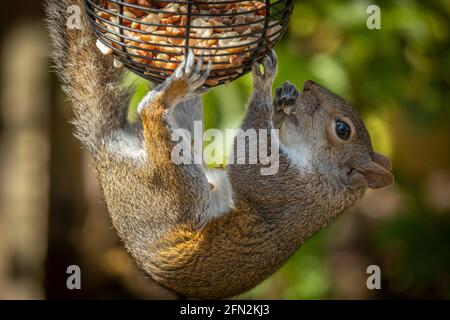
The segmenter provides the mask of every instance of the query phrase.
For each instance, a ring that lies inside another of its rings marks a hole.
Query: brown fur
[[[245,292],[264,280],[282,265],[297,248],[321,228],[330,223],[362,196],[366,185],[358,185],[354,188],[336,181],[346,168],[331,160],[342,153],[339,145],[331,147],[326,137],[320,140],[316,163],[306,170],[295,166],[286,152],[281,152],[278,173],[272,176],[260,176],[261,165],[231,165],[228,170],[234,194],[234,208],[220,217],[212,220],[207,218],[212,191],[201,165],[175,165],[171,160],[172,143],[170,139],[173,122],[168,111],[173,110],[178,102],[191,95],[201,83],[196,84],[185,79],[169,79],[167,85],[157,88],[141,113],[143,128],[129,140],[125,115],[128,93],[120,87],[120,75],[111,68],[110,60],[99,55],[94,45],[95,39],[84,21],[83,31],[70,31],[65,29],[66,8],[72,4],[82,4],[83,0],[50,0],[47,7],[49,26],[53,39],[57,70],[62,75],[66,91],[74,106],[76,117],[75,124],[79,138],[95,157],[98,176],[112,222],[127,249],[142,269],[161,284],[182,295],[195,298],[225,298]],[[272,128],[273,107],[271,94],[272,82],[276,72],[276,61],[273,57],[264,61],[265,73],[254,71],[255,91],[241,128]],[[317,95],[304,94],[310,113],[332,101],[336,98],[323,92]],[[370,142],[361,140],[361,147],[355,146],[346,151],[351,155],[360,154],[364,161],[373,158]],[[353,112],[350,106],[342,105],[345,110]]]
[[[68,17],[67,10],[70,5],[77,5],[84,9],[84,0],[52,0],[47,2],[47,21],[53,46],[52,53],[56,70],[61,77],[64,90],[74,106],[74,121],[77,136],[90,151],[95,154],[104,137],[114,129],[125,125],[130,92],[122,86],[120,80],[123,74],[114,69],[111,58],[106,59],[97,49],[95,45],[96,39],[94,35],[88,28],[86,14],[82,15],[82,30],[69,30],[66,25]]]

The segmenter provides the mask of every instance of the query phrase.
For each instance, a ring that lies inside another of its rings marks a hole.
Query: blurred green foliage
[[[407,297],[422,298],[434,297],[450,299],[450,205],[444,200],[449,198],[450,172],[449,138],[450,58],[449,33],[450,1],[442,0],[423,1],[405,0],[371,2],[362,0],[344,1],[334,0],[320,1],[295,1],[295,8],[287,34],[276,48],[280,63],[276,86],[288,79],[300,88],[304,80],[313,79],[348,99],[358,108],[370,131],[375,148],[393,158],[397,185],[385,192],[378,191],[370,194],[379,202],[388,204],[391,198],[400,198],[385,217],[368,217],[364,213],[375,206],[369,204],[343,216],[335,225],[322,231],[306,244],[272,277],[243,297],[253,298],[281,298],[286,299]],[[204,98],[206,128],[237,128],[243,116],[252,85],[251,75],[247,75],[233,83],[213,89]],[[369,292],[365,286],[366,267],[371,264],[380,264],[383,276],[383,291]],[[369,30],[366,26],[367,6],[377,3],[381,9],[381,30]],[[147,84],[140,80],[134,104],[147,92]],[[345,276],[343,269],[356,265],[356,273]],[[438,169],[443,173],[436,179],[428,178]],[[448,190],[436,200],[433,195],[443,191]],[[344,235],[351,239],[335,244]],[[345,259],[336,258],[336,252],[342,252]],[[439,182],[433,192],[434,180]],[[356,229],[347,227],[356,223]]]

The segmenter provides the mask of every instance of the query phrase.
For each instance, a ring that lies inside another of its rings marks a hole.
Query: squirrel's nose
[[[307,90],[312,90],[313,88],[318,86],[317,83],[311,80],[308,80],[304,82],[303,86],[303,90],[309,91]]]

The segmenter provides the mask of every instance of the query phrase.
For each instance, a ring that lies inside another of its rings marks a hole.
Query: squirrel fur
[[[335,94],[311,81],[306,81],[301,93],[288,81],[276,90],[275,100],[272,96],[272,86],[277,68],[277,58],[272,51],[263,59],[264,75],[257,65],[253,69],[254,89],[241,129],[280,129],[280,139],[269,141],[280,145],[279,170],[277,174],[264,176],[260,174],[261,163],[229,165],[226,169],[208,173],[201,164],[174,164],[171,159],[172,148],[171,133],[174,128],[185,128],[192,131],[192,122],[202,118],[200,94],[209,71],[191,52],[170,78],[150,92],[139,106],[141,123],[133,126],[125,120],[131,92],[122,85],[123,72],[114,68],[111,57],[104,57],[95,46],[96,38],[89,28],[86,15],[82,16],[82,30],[70,30],[66,28],[67,8],[72,5],[84,6],[84,0],[48,0],[46,8],[48,25],[53,44],[53,57],[65,91],[74,107],[76,136],[93,156],[101,189],[115,229],[128,251],[142,269],[160,284],[181,295],[191,298],[226,298],[245,292],[261,282],[278,269],[296,249],[320,229],[328,225],[362,196],[367,187],[378,188],[393,183],[389,159],[373,151],[370,139],[363,122],[350,104]],[[342,126],[343,120],[352,131],[347,142],[336,136],[336,125]],[[221,185],[211,190],[208,176],[216,177]],[[225,205],[216,205],[218,191],[228,200]]]

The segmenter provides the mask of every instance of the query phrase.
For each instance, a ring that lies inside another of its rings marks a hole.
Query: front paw
[[[204,84],[210,73],[210,64],[204,67],[202,57],[198,57],[197,62],[195,62],[195,56],[192,50],[190,50],[186,58],[177,68],[169,79],[167,79],[162,89],[167,107],[173,106],[182,101],[190,99],[201,94],[205,91]]]
[[[253,70],[254,86],[256,90],[263,89],[271,89],[272,87],[273,81],[277,73],[278,65],[278,60],[276,54],[274,50],[270,50],[268,54],[263,58],[262,64],[264,69],[264,73],[261,72],[260,67],[256,62],[253,66]]]
[[[297,88],[293,84],[288,81],[285,81],[282,86],[276,89],[275,94],[275,111],[281,111],[289,115],[292,111],[299,96],[299,92]]]

